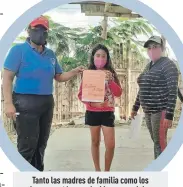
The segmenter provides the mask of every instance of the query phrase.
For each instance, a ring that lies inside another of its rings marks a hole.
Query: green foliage
[[[55,22],[48,16],[45,16],[49,19],[50,27],[49,35],[48,39],[48,43],[55,52],[59,62],[63,66],[64,71],[68,71],[80,65],[87,66],[91,49],[97,44],[100,43],[106,45],[111,51],[115,45],[121,43],[123,44],[123,50],[124,56],[126,50],[127,42],[130,41],[130,47],[131,51],[132,51],[138,55],[138,59],[144,59],[142,54],[144,41],[139,41],[139,35],[147,36],[148,37],[153,34],[153,30],[156,29],[144,19],[139,18],[137,19],[131,19],[125,20],[127,19],[117,18],[111,20],[116,25],[108,29],[107,35],[107,39],[105,40],[101,37],[102,33],[102,28],[100,25],[95,27],[89,27],[88,31],[81,28],[70,28]],[[24,41],[26,37],[19,37],[18,40]]]
[[[64,70],[64,71],[68,71],[79,66],[81,66],[81,65],[86,67],[87,66],[87,62],[86,60],[84,64],[83,62],[77,60],[76,58],[69,57],[67,56],[63,56],[65,57],[61,57],[63,58],[61,59],[59,64],[61,65]]]

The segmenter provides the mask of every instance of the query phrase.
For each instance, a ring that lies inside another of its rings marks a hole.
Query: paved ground
[[[61,128],[54,131],[49,140],[47,149],[45,155],[45,169],[53,171],[93,171],[93,165],[91,156],[90,151],[90,136],[88,128]],[[129,138],[129,129],[124,127],[116,127],[116,147],[115,154],[112,166],[112,171],[133,171],[142,170],[150,164],[153,159],[153,145],[148,132],[145,128],[141,129],[140,136],[137,140],[133,140]],[[103,138],[102,136],[101,149],[101,165],[104,169],[104,145]],[[170,130],[168,135],[170,140],[171,136],[172,137],[174,130]]]

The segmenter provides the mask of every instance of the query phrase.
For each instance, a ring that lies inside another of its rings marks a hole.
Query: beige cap
[[[145,48],[147,48],[149,43],[151,42],[155,42],[161,45],[163,45],[161,37],[157,36],[152,36],[145,42],[144,47]]]

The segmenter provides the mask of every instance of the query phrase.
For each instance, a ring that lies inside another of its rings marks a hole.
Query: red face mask
[[[150,59],[154,62],[158,60],[161,56],[162,52],[162,50],[159,46],[158,48],[154,48],[148,49],[148,55]]]

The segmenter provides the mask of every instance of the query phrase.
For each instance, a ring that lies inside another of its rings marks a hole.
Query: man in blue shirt
[[[13,119],[16,123],[15,127],[18,136],[17,141],[17,148],[20,153],[29,163],[40,171],[44,171],[44,162],[43,164],[44,154],[49,136],[53,115],[54,102],[52,92],[53,94],[53,80],[61,82],[67,81],[77,74],[82,72],[84,68],[79,67],[68,72],[63,73],[62,69],[58,63],[54,52],[46,47],[46,41],[48,36],[49,26],[48,20],[45,17],[42,16],[32,21],[29,26],[28,31],[29,36],[24,44],[18,44],[12,47],[4,63],[3,82],[3,91],[5,107],[5,112],[8,117]],[[13,80],[16,75],[16,80],[13,88]]]

